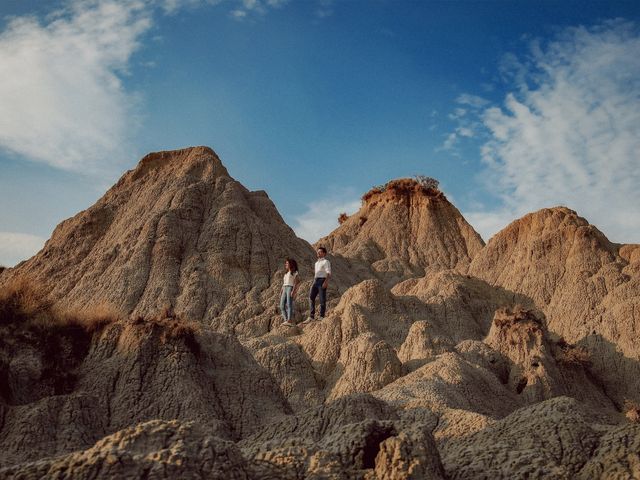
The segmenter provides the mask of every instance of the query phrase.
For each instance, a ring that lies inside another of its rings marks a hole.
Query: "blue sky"
[[[146,152],[206,144],[215,149],[233,177],[251,189],[265,189],[297,234],[312,242],[335,227],[340,211],[354,212],[364,191],[391,178],[421,174],[437,177],[448,196],[485,239],[521,215],[543,207],[564,204],[576,210],[616,242],[640,242],[640,4],[636,2],[438,2],[294,0],[101,0],[56,2],[4,0],[0,8],[0,264],[11,265],[37,252],[58,222],[89,206]]]

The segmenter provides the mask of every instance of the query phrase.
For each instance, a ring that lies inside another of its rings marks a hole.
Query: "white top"
[[[284,276],[283,286],[295,286],[295,278],[297,277],[298,273],[299,272],[295,272],[292,274],[291,272],[287,271],[287,272]]]
[[[321,258],[316,261],[315,266],[315,278],[327,278],[327,276],[331,274],[331,265],[329,261],[325,258]]]

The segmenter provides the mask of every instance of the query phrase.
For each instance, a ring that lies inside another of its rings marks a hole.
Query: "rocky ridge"
[[[148,155],[92,207],[60,225],[40,253],[0,276],[0,478],[151,476],[155,478],[336,478],[389,479],[414,478],[640,478],[639,430],[624,408],[637,408],[638,353],[635,346],[640,254],[639,246],[611,244],[602,233],[565,207],[542,210],[517,220],[485,244],[443,193],[403,178],[365,194],[362,209],[317,244],[327,245],[336,274],[331,286],[328,318],[302,327],[282,327],[275,308],[284,258],[294,256],[302,266],[303,285],[296,309],[300,320],[314,249],[293,234],[264,192],[250,192],[232,179],[214,152],[204,147]]]

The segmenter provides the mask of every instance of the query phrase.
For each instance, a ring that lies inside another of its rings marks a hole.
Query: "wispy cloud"
[[[230,15],[237,20],[243,20],[255,16],[263,16],[271,9],[275,9],[280,8],[289,2],[289,0],[239,0],[239,5],[230,12]]]
[[[315,10],[315,16],[319,19],[323,19],[331,16],[334,12],[334,0],[318,0],[316,9]]]
[[[459,156],[457,146],[461,139],[476,137],[477,133],[483,128],[479,115],[483,107],[489,104],[489,101],[479,96],[468,94],[462,94],[455,100],[456,106],[453,110],[447,117],[451,120],[455,122],[456,126],[453,131],[448,134],[445,139],[439,150],[447,151],[455,156]]]
[[[44,19],[28,15],[11,19],[0,33],[0,103],[2,110],[0,117],[0,148],[26,159],[70,171],[93,174],[108,171],[127,162],[132,150],[133,136],[142,116],[143,107],[140,95],[125,88],[123,80],[128,75],[133,57],[142,46],[145,34],[152,28],[156,14],[174,14],[183,9],[223,4],[235,19],[248,18],[284,6],[289,0],[69,0],[64,6]]]
[[[361,206],[361,199],[350,190],[339,192],[333,192],[330,199],[324,199],[313,202],[307,205],[307,211],[300,215],[294,218],[293,228],[298,236],[312,243],[327,235],[338,226],[338,216],[342,213],[352,214],[359,210]]]
[[[613,240],[623,242],[640,241],[640,40],[640,31],[637,25],[616,19],[591,28],[579,27],[566,29],[551,42],[531,42],[530,55],[526,62],[510,54],[502,64],[502,73],[511,89],[501,106],[483,105],[478,117],[486,134],[481,146],[481,155],[485,168],[486,188],[500,199],[500,206],[490,209],[479,209],[466,213],[486,238],[505,225],[508,220],[540,208],[562,204],[574,209],[605,232]]]
[[[23,233],[7,232],[0,232],[0,266],[11,267],[20,261],[30,257],[39,251],[44,245],[45,239],[38,236]]]
[[[151,20],[143,1],[96,0],[92,1],[75,1],[53,15],[44,24],[32,16],[12,19],[0,35],[0,102],[2,109],[0,120],[0,146],[26,158],[68,170],[83,171],[100,170],[105,159],[118,157],[124,153],[131,122],[127,120],[135,115],[136,98],[123,88],[120,76],[125,73],[131,56],[140,47],[139,37],[150,28]]]

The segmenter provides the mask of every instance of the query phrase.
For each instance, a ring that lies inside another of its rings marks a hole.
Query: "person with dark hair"
[[[280,308],[283,319],[282,325],[289,326],[293,326],[292,320],[294,311],[293,302],[299,283],[297,262],[291,258],[285,260],[285,266],[286,272],[284,276],[280,302]]]
[[[315,264],[315,271],[314,280],[309,294],[310,308],[310,316],[302,323],[306,324],[314,320],[315,314],[315,301],[319,293],[320,298],[320,313],[319,320],[323,320],[326,313],[326,294],[329,280],[331,276],[331,263],[326,257],[327,251],[323,246],[317,248],[316,254],[318,259]]]

